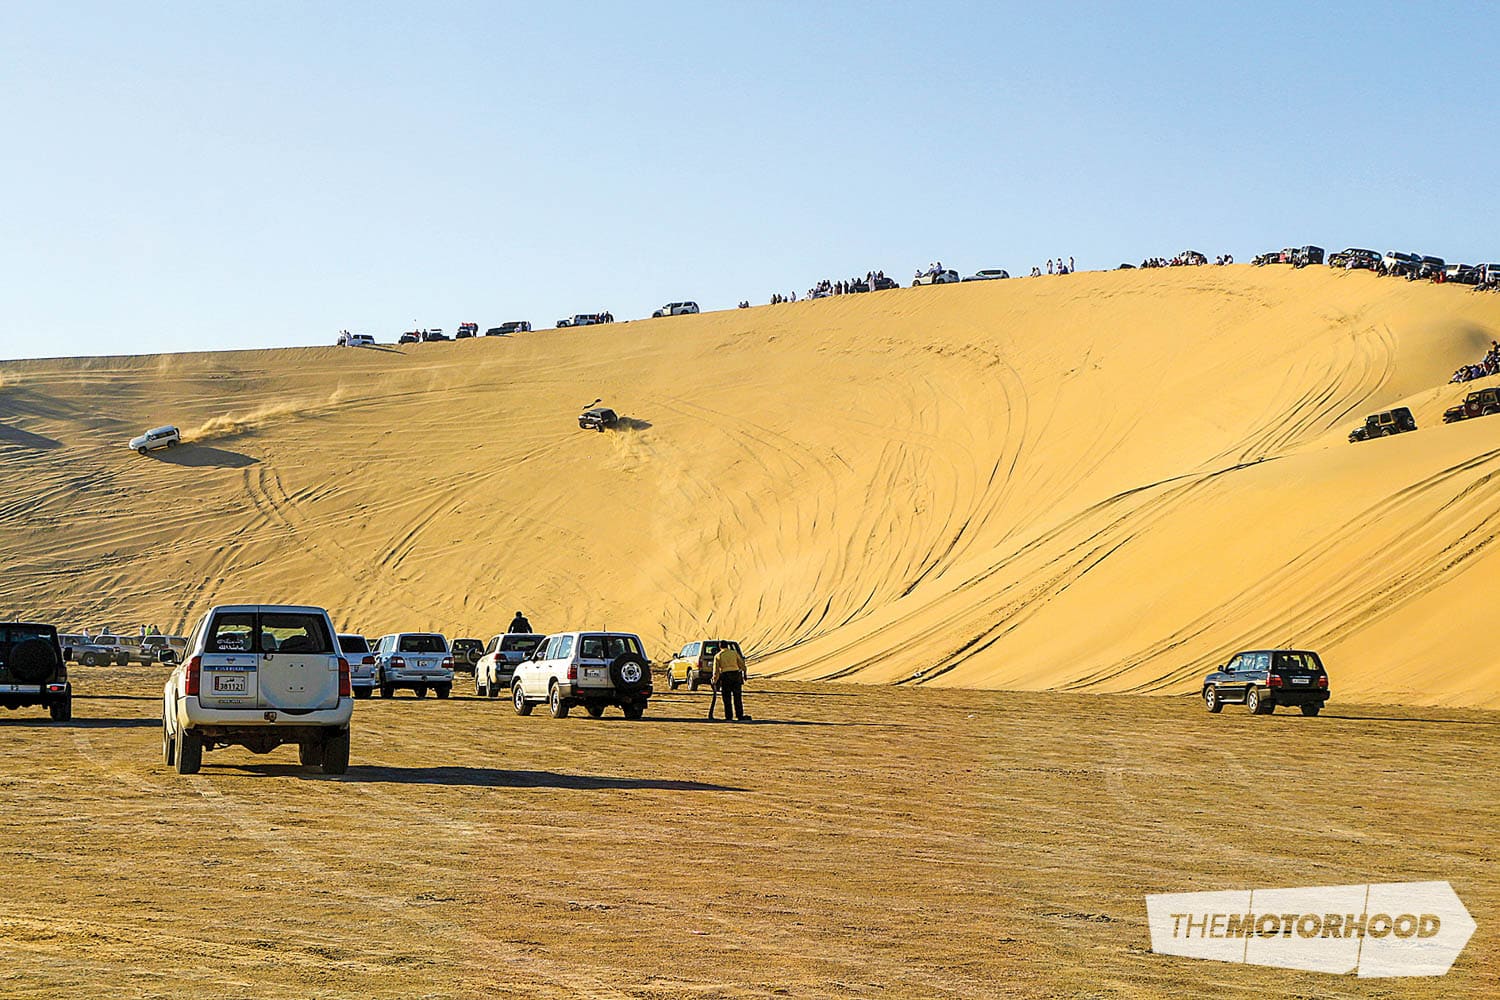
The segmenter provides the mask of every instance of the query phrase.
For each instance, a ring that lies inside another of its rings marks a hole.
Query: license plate
[[[606,676],[605,668],[599,667],[585,667],[583,670],[583,678],[588,680],[602,681]]]
[[[1311,682],[1311,678],[1302,677],[1293,678],[1293,684],[1308,684]]]
[[[221,676],[215,675],[213,688],[216,694],[243,694],[247,692],[246,678],[242,676]]]

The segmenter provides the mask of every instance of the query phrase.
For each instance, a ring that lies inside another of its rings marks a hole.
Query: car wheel
[[[1223,705],[1219,698],[1216,688],[1212,686],[1209,686],[1204,689],[1203,696],[1207,710],[1212,713],[1221,713]]]
[[[474,677],[474,693],[476,697],[487,696],[488,692],[488,684],[481,685],[480,678],[476,670]]]
[[[381,684],[380,689],[380,695],[382,699],[394,698],[394,689],[393,685],[387,684]]]
[[[344,729],[329,734],[323,741],[321,769],[324,774],[335,775],[345,774],[348,768],[350,749],[350,730]]]
[[[52,702],[49,706],[49,714],[52,722],[67,722],[72,719],[71,694],[67,694],[61,701]]]
[[[426,698],[428,691],[427,685],[419,685],[414,688],[414,695],[420,699]]]
[[[1245,699],[1245,704],[1248,711],[1252,714],[1261,714],[1261,699],[1257,689],[1252,686],[1247,692]]]
[[[436,695],[440,699],[446,699],[450,697],[451,693],[451,684],[440,684],[435,686],[434,690]]]
[[[142,447],[137,448],[138,453],[143,456],[148,454],[148,449],[144,446],[140,446]]]
[[[162,721],[162,750],[164,763],[169,767],[173,766],[175,762],[175,742],[170,733],[165,715]]]
[[[95,666],[97,661],[95,655],[91,652],[85,652],[82,656],[79,662],[84,666],[89,667]]]
[[[548,700],[549,714],[554,718],[559,719],[567,717],[569,710],[569,706],[563,699],[559,685],[554,682],[550,687]]]
[[[501,686],[496,678],[492,678],[487,681],[487,697],[492,698],[497,698],[501,690]]]
[[[600,704],[591,703],[586,705],[587,714],[592,718],[597,719],[602,718],[604,711],[604,706]]]
[[[130,662],[129,653],[121,653],[116,658],[116,665],[121,667],[128,666]]]
[[[374,689],[367,687],[353,687],[352,689],[355,699],[367,699],[371,697]]]
[[[635,703],[622,706],[625,717],[629,720],[638,720],[643,717],[645,709],[645,703]]]
[[[195,774],[201,769],[203,749],[202,739],[198,732],[192,729],[183,729],[177,739],[175,769],[180,774]]]
[[[523,716],[527,716],[531,714],[534,706],[526,699],[522,687],[518,681],[513,685],[512,694],[513,706],[517,715]]]
[[[679,687],[679,683],[675,678],[675,676],[669,669],[667,679],[669,690],[674,691]]]
[[[299,742],[298,747],[299,763],[305,767],[321,767],[324,759],[324,742],[320,737]]]
[[[698,690],[699,684],[699,679],[696,670],[694,670],[688,675],[687,683],[690,691],[695,692]]]
[[[1500,411],[1500,409],[1493,405],[1484,407],[1481,411],[1481,415],[1493,415]]]
[[[1319,713],[1321,709],[1321,705],[1315,704],[1305,704],[1301,706],[1301,712],[1304,716],[1311,717],[1316,717]]]

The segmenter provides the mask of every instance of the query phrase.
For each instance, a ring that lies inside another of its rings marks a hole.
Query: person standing
[[[739,651],[734,645],[727,643],[720,648],[713,661],[711,683],[722,697],[725,721],[747,721],[749,717],[744,714],[742,699],[742,690],[746,663]]]
[[[521,611],[518,610],[508,629],[508,633],[513,634],[529,634],[533,632],[531,624]]]

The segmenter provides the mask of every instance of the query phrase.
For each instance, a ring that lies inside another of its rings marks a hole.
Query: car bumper
[[[427,672],[409,671],[404,671],[396,673],[386,672],[384,682],[391,685],[404,685],[421,684],[425,685],[444,684],[452,684],[454,676],[452,671],[431,671]]]
[[[1330,694],[1326,689],[1303,690],[1289,689],[1283,689],[1271,690],[1267,689],[1262,691],[1262,697],[1270,704],[1280,706],[1322,705],[1329,700]]]
[[[224,728],[239,729],[262,726],[309,727],[348,727],[353,713],[353,697],[341,697],[336,707],[306,712],[297,712],[268,708],[226,709],[210,709],[202,707],[196,696],[187,696],[177,701],[177,728],[199,728],[203,729]]]

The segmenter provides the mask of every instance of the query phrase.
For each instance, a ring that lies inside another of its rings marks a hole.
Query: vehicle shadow
[[[649,421],[627,416],[618,416],[616,426],[617,430],[637,431],[651,428],[654,425]]]
[[[75,718],[67,722],[54,722],[44,716],[11,719],[7,718],[0,718],[0,729],[12,727],[33,728],[119,729],[140,728],[159,728],[162,724],[160,718],[110,718],[99,719]]]
[[[391,353],[405,354],[406,353],[393,346],[375,344],[373,345],[365,345],[359,349]]]
[[[0,423],[0,442],[8,443],[37,450],[50,450],[62,447],[62,442],[45,436],[36,434],[6,425]]]
[[[719,792],[744,792],[748,789],[696,781],[570,774],[558,772],[457,766],[413,767],[351,765],[345,776],[326,776],[314,770],[294,765],[264,765],[246,764],[223,768],[258,776],[276,776],[321,779],[326,778],[371,783],[414,784],[474,787],[541,788],[584,790],[651,790]]]
[[[744,725],[749,727],[772,726],[803,727],[865,728],[905,729],[913,727],[904,723],[880,722],[842,722],[764,718],[753,716],[744,723],[734,722],[734,726]],[[711,719],[704,715],[684,717],[678,716],[658,716],[645,716],[631,723],[637,725],[645,723],[707,723],[721,724],[725,721],[720,717]],[[615,718],[616,722],[625,722],[624,718]],[[606,717],[603,722],[612,721],[610,717]]]
[[[148,456],[165,463],[186,467],[243,468],[258,463],[258,459],[239,453],[208,446],[185,443],[181,448],[166,449],[150,452]]]
[[[1367,716],[1336,714],[1325,711],[1321,714],[1324,719],[1369,722],[1467,726],[1500,726],[1500,720],[1486,720],[1440,719],[1382,716]]]

